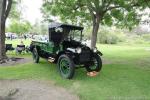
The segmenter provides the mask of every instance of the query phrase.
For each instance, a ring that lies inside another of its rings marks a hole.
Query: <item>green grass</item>
[[[42,59],[41,59],[39,64],[35,64],[31,62],[29,63],[17,65],[18,66],[2,67],[0,69],[0,79],[27,79],[44,80],[48,80],[52,81],[57,85],[64,87],[71,91],[75,93],[79,96],[81,100],[117,100],[142,100],[149,100],[150,98],[150,51],[144,49],[149,48],[150,48],[150,45],[134,45],[130,46],[126,45],[98,45],[98,49],[102,51],[103,55],[104,62],[108,62],[102,66],[104,67],[97,77],[88,77],[86,74],[86,70],[84,69],[80,69],[76,70],[75,77],[71,80],[62,79],[59,74],[58,72],[55,64],[48,63],[48,62]],[[28,55],[28,57],[32,57],[30,56]]]

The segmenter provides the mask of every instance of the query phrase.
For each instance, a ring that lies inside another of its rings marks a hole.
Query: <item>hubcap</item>
[[[70,69],[69,63],[67,59],[62,59],[60,62],[60,69],[63,74],[66,75],[69,73]]]

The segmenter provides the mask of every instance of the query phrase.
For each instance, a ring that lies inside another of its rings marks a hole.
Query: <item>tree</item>
[[[5,23],[10,11],[12,3],[12,0],[0,0],[0,61],[4,61],[2,60],[6,59],[5,44]]]
[[[44,15],[45,18],[49,19],[49,15],[51,14],[55,16],[60,16],[63,21],[67,21],[70,20],[75,21],[77,22],[82,21],[86,22],[87,20],[91,22],[92,22],[93,27],[91,37],[91,48],[94,48],[96,44],[97,36],[100,24],[103,24],[111,26],[112,25],[116,25],[122,27],[127,27],[130,29],[134,26],[138,24],[140,20],[140,18],[138,15],[137,9],[139,10],[143,10],[150,5],[150,1],[148,0],[54,0],[44,0],[42,11]]]
[[[30,31],[32,27],[30,23],[27,21],[23,21],[19,22],[15,20],[12,20],[12,21],[7,30],[7,31],[19,34],[22,33],[29,32]]]
[[[40,23],[37,19],[31,30],[31,33],[38,34],[40,34],[41,30],[40,27]]]
[[[36,34],[43,34],[43,35],[47,34],[48,30],[48,24],[47,23],[43,23],[43,22],[37,20],[33,26],[30,32]]]
[[[11,10],[9,14],[8,18],[12,20],[12,19],[15,20],[13,19],[20,20],[21,19],[21,15],[20,11],[19,7],[20,9],[19,5],[21,5],[21,1],[19,0],[13,0]]]

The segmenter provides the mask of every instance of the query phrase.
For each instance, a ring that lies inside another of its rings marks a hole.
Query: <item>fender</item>
[[[68,51],[60,51],[57,56],[56,59],[56,63],[57,61],[61,54],[62,55],[64,54],[67,55],[72,58],[74,55],[73,53],[67,50]]]
[[[104,55],[99,51],[97,51],[97,55],[98,53],[101,57],[102,56]]]

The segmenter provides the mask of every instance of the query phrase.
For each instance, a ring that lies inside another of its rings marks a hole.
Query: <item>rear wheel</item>
[[[39,63],[39,57],[38,52],[36,48],[33,48],[32,55],[34,63]]]
[[[94,54],[93,58],[92,61],[93,59],[93,64],[91,65],[85,65],[87,71],[89,72],[94,71],[99,72],[101,70],[102,66],[102,61],[99,55],[98,54]]]
[[[66,55],[61,55],[59,58],[57,63],[59,71],[62,77],[67,79],[71,79],[74,75],[75,71],[75,67],[74,63],[71,58],[72,57],[70,57]]]

